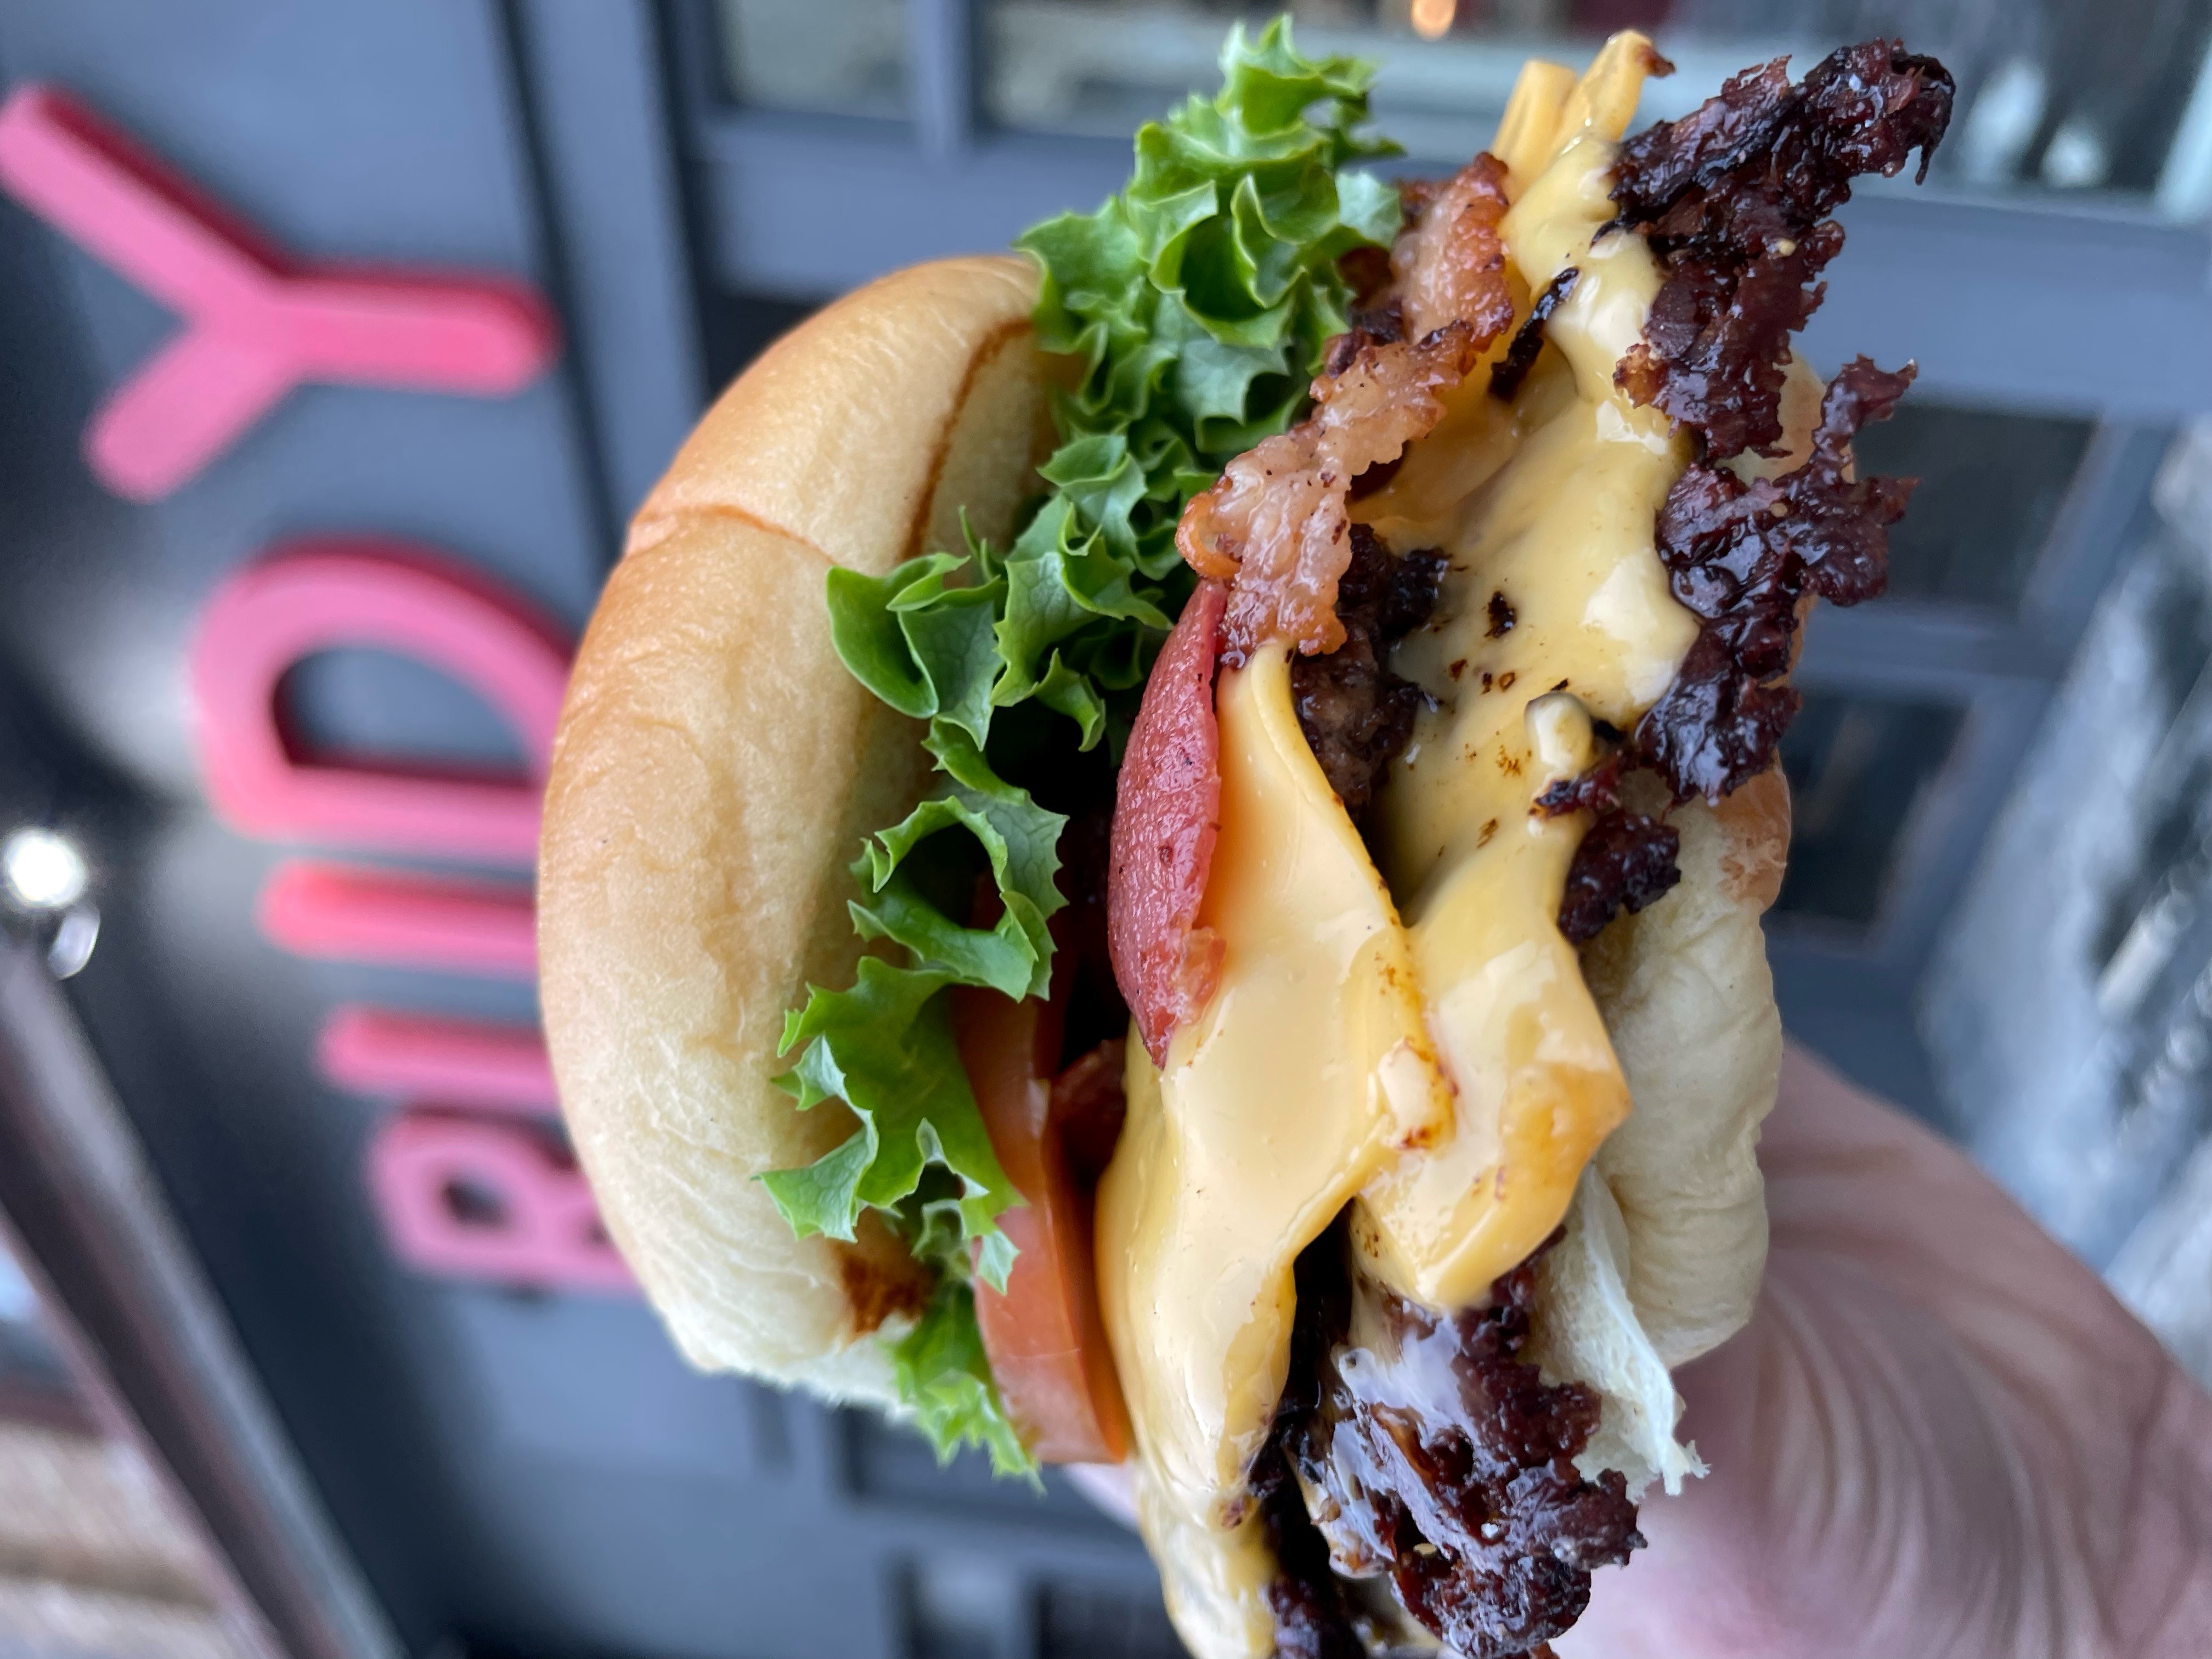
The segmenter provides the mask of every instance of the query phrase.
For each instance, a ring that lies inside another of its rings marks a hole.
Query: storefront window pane
[[[908,113],[906,16],[902,0],[719,0],[722,53],[728,88],[740,104],[760,108],[900,119]]]
[[[1960,708],[1862,694],[1841,695],[1812,693],[1783,740],[1781,758],[1792,797],[1792,836],[1789,862],[1775,916],[1862,928],[1875,921],[1912,809],[1953,750],[1965,718]]]
[[[1853,446],[1860,466],[1868,472],[1913,477],[1919,480],[1907,515],[1891,532],[1888,594],[1903,599],[1960,601],[2012,611],[2020,604],[2095,429],[2088,420],[1952,406],[1916,392],[1888,419],[1862,430]]]
[[[1835,45],[1881,34],[1903,35],[1913,49],[1939,54],[1959,77],[1960,105],[1936,173],[1951,187],[1984,194],[2016,191],[2130,196],[2185,218],[2212,210],[2212,81],[2204,73],[2212,0],[1949,0],[1941,6],[1897,0],[1292,0],[1301,47],[1310,52],[1356,52],[1384,65],[1374,101],[1379,125],[1423,161],[1461,161],[1489,141],[1522,61],[1536,53],[1579,65],[1609,30],[1638,26],[1653,33],[1679,71],[1647,86],[1643,119],[1676,116],[1711,94],[1729,73],[1779,53],[1791,53],[1800,71]],[[1121,137],[1193,90],[1211,88],[1221,37],[1235,18],[1263,19],[1270,10],[1169,0],[984,0],[984,114],[1002,128]]]

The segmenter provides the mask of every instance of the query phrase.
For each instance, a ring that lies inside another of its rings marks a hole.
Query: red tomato
[[[1200,1013],[1213,992],[1222,957],[1219,938],[1196,925],[1219,829],[1221,781],[1215,694],[1218,634],[1228,591],[1221,582],[1206,581],[1194,592],[1152,667],[1127,746],[1117,784],[1109,887],[1109,931],[1116,980],[1156,1064],[1164,1064],[1174,1028]]]
[[[1119,1462],[1128,1450],[1126,1414],[1100,1315],[1093,1271],[1091,1194],[1070,1158],[1070,1134],[1086,1152],[1102,1139],[1102,1126],[1120,1106],[1119,1069],[1107,1043],[1068,1068],[1063,1086],[1054,1087],[1065,1027],[1065,996],[1017,1002],[985,988],[956,988],[953,1019],[963,1062],[998,1158],[1027,1206],[1002,1212],[999,1223],[1018,1251],[1003,1296],[978,1281],[975,1301],[982,1338],[1001,1396],[1026,1445],[1044,1463]]]

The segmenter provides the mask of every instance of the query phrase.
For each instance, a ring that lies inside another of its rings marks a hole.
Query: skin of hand
[[[1687,1406],[1682,1427],[1712,1470],[1674,1499],[1650,1492],[1639,1522],[1650,1542],[1626,1567],[1597,1574],[1589,1611],[1556,1646],[1560,1659],[2197,1659],[2212,1653],[2212,1403],[2084,1265],[2048,1237],[1960,1152],[1793,1049],[1761,1144],[1771,1239],[1764,1289],[1747,1328],[1677,1375]]]

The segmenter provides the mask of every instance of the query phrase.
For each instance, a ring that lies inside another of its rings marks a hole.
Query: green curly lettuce
[[[939,1282],[930,1304],[910,1332],[894,1344],[892,1353],[896,1384],[915,1425],[933,1445],[940,1464],[947,1462],[963,1444],[986,1449],[996,1475],[1022,1475],[1038,1485],[1036,1465],[1008,1418],[994,1382],[975,1313],[972,1286],[957,1274],[948,1274]]]
[[[1359,137],[1375,66],[1348,57],[1310,61],[1296,53],[1286,17],[1249,42],[1238,25],[1222,52],[1223,90],[1210,101],[1194,95],[1176,115],[1139,130],[1133,182],[1091,216],[1060,215],[1017,239],[1043,266],[1036,325],[1047,349],[1074,356],[1085,368],[1081,384],[1055,406],[1063,443],[1042,471],[1117,558],[1155,581],[1172,573],[1175,525],[1188,497],[1209,485],[1226,462],[1298,416],[1328,338],[1346,329],[1349,294],[1337,262],[1358,246],[1388,246],[1400,223],[1395,188],[1366,173],[1340,171],[1350,161],[1399,153],[1395,144]]]
[[[1235,27],[1222,51],[1223,90],[1139,131],[1133,182],[1091,215],[1061,215],[1018,239],[1042,267],[1035,324],[1043,346],[1076,359],[1081,378],[1054,401],[1059,446],[1039,471],[1048,491],[1003,552],[969,537],[963,551],[931,551],[877,577],[839,568],[826,581],[833,641],[848,670],[891,708],[923,721],[942,786],[903,820],[869,838],[851,870],[864,890],[850,913],[861,938],[897,948],[899,958],[865,957],[850,988],[817,988],[787,1019],[781,1052],[797,1057],[780,1081],[804,1109],[835,1097],[860,1120],[854,1136],[811,1165],[762,1177],[794,1231],[850,1240],[863,1209],[881,1210],[944,1274],[929,1310],[893,1351],[901,1399],[944,1458],[965,1443],[986,1449],[1000,1473],[1032,1468],[993,1385],[975,1319],[970,1271],[1000,1290],[1015,1255],[995,1218],[1020,1200],[993,1153],[951,1035],[946,988],[982,986],[1013,997],[1045,994],[1051,976],[1059,839],[1066,822],[1007,777],[1036,739],[1034,716],[1018,743],[998,716],[1030,704],[1047,716],[1048,741],[1117,758],[1152,662],[1191,587],[1173,541],[1182,509],[1233,457],[1299,416],[1328,339],[1347,327],[1344,254],[1389,243],[1400,222],[1395,190],[1346,164],[1397,149],[1363,137],[1371,64],[1298,56],[1285,18],[1252,40]],[[996,896],[983,926],[973,896],[986,878]]]

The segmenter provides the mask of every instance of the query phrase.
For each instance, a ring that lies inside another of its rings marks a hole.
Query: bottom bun
[[[1659,903],[1611,924],[1583,952],[1584,972],[1630,1086],[1633,1109],[1583,1174],[1562,1241],[1540,1264],[1530,1353],[1551,1381],[1579,1380],[1596,1389],[1604,1401],[1601,1425],[1578,1462],[1585,1474],[1619,1468],[1635,1493],[1658,1477],[1670,1492],[1702,1466],[1673,1436],[1680,1406],[1669,1371],[1716,1346],[1748,1321],[1763,1271],[1768,1239],[1762,1182],[1755,1155],[1759,1126],[1774,1103],[1783,1042],[1760,919],[1778,892],[1790,825],[1788,788],[1778,771],[1767,773],[1713,807],[1694,800],[1670,814],[1680,837],[1680,884]],[[1631,799],[1632,808],[1656,811],[1665,802]]]

